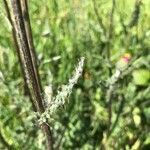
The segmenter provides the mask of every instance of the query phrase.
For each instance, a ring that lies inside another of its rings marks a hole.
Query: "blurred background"
[[[115,150],[120,149],[127,150],[150,149],[150,57],[149,53],[150,45],[150,13],[149,8],[150,4],[150,0],[60,0],[30,0],[28,3],[32,29],[34,42],[37,54],[40,75],[43,88],[52,84],[54,96],[61,85],[66,84],[81,56],[85,57],[85,62],[83,74],[78,83],[74,88],[69,100],[68,104],[54,115],[51,121],[55,149],[69,149],[94,150],[98,149]],[[1,0],[0,5],[0,150],[6,149],[41,150],[45,150],[44,136],[39,127],[37,121],[34,117],[34,112],[32,106],[28,97],[24,95],[23,79],[20,68],[11,30],[11,26],[7,18],[3,3]],[[118,68],[122,73],[115,83],[112,83],[112,77]],[[109,95],[110,86],[114,87]],[[127,60],[131,58],[131,65]],[[110,95],[111,101],[109,100]]]

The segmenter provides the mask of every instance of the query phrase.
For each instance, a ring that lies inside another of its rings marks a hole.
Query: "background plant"
[[[31,0],[29,3],[29,8],[34,41],[36,50],[38,54],[38,60],[40,75],[42,79],[42,85],[53,85],[54,96],[56,94],[58,85],[62,84],[66,84],[74,67],[76,60],[81,56],[85,56],[85,66],[82,78],[76,86],[71,95],[68,105],[63,109],[58,111],[53,118],[52,127],[53,125],[54,146],[61,149],[98,149],[99,147],[107,149],[144,149],[148,148],[150,141],[149,129],[150,121],[149,115],[150,111],[149,104],[150,95],[149,84],[149,64],[150,60],[149,51],[150,30],[149,23],[150,16],[149,9],[150,2],[148,0],[136,1],[125,0],[121,1],[108,1],[102,0],[98,1],[94,0],[84,1],[75,0],[71,1],[61,0],[60,1],[52,0],[47,1],[43,0],[39,1]],[[11,32],[11,27],[7,19],[2,2],[1,2],[0,17],[1,22],[0,33],[0,99],[0,149],[19,149],[23,147],[25,149],[45,149],[43,134],[38,129],[38,123],[34,117],[31,105],[27,97],[23,96],[23,82],[19,67]],[[108,87],[104,86],[116,71],[116,64],[127,51],[132,55],[131,63],[123,72],[115,84],[111,97],[111,104],[106,101]],[[109,109],[111,105],[111,127],[110,124],[110,114]]]

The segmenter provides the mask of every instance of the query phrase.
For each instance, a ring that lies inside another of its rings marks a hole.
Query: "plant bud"
[[[116,64],[116,68],[121,71],[125,69],[126,69],[127,66],[131,59],[131,54],[127,53],[126,52],[123,56],[122,55],[120,59]]]

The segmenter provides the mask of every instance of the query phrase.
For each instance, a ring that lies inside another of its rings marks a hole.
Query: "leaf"
[[[139,139],[134,143],[134,144],[131,149],[131,150],[135,150],[139,149],[140,145],[140,143],[141,143]]]
[[[140,70],[135,70],[132,75],[133,75],[133,79],[135,84],[138,85],[145,86],[149,84],[150,78],[150,71],[146,69],[138,69]]]
[[[134,115],[133,118],[136,126],[138,127],[140,125],[141,121],[141,119],[139,115]]]

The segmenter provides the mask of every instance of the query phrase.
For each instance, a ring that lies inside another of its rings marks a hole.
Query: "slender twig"
[[[137,25],[139,18],[140,12],[141,0],[136,0],[134,10],[132,13],[132,16],[130,21],[129,22],[128,27],[131,28]]]
[[[95,0],[92,0],[95,13],[96,16],[100,27],[103,31],[103,33],[106,37],[106,31],[105,27],[103,23],[103,21],[99,14],[96,2]]]
[[[128,33],[127,26],[125,25],[123,17],[121,15],[119,16],[120,20],[119,18],[123,31],[123,32],[127,37]],[[120,34],[122,32],[121,30]]]
[[[111,41],[113,34],[114,22],[114,18],[115,4],[116,3],[115,0],[112,0],[112,6],[110,16],[109,26],[108,30],[107,39],[107,57],[109,64],[110,62],[110,51]]]
[[[120,115],[122,111],[124,105],[125,99],[123,95],[121,95],[121,97],[119,98],[121,98],[118,111],[117,114],[116,119],[110,128],[109,132],[107,136],[108,139],[109,135],[110,137],[113,132],[119,120]]]
[[[108,102],[108,106],[109,120],[108,135],[110,134],[110,128],[112,123],[111,119],[112,121],[112,97],[114,92],[116,88],[116,84],[122,76],[122,72],[118,70],[116,70],[116,71],[112,76],[107,82],[108,89],[106,93],[106,101]]]
[[[140,12],[140,8],[142,3],[141,0],[136,0],[134,5],[134,9],[131,15],[131,19],[129,21],[127,25],[125,24],[122,16],[120,16],[120,22],[123,28],[123,30],[126,36],[129,34],[129,30],[128,32],[129,28],[131,28],[137,25],[138,23]]]
[[[115,2],[115,1],[116,0],[112,0],[112,7],[110,17],[110,21],[107,39],[107,46],[106,51],[107,49],[106,53],[107,51],[107,58],[109,65],[110,63],[110,51],[111,41],[113,33],[114,19]],[[115,87],[112,83],[109,88],[106,95],[107,95],[106,99],[108,100],[108,104],[109,118],[109,126],[111,125],[112,111],[112,107],[111,109],[112,105],[112,96],[111,98],[112,94],[113,91]],[[112,73],[111,68],[109,68],[109,77]]]
[[[24,20],[23,16],[22,11],[20,0],[11,0],[12,17],[15,33],[16,38],[18,45],[19,51],[21,58],[22,61],[21,61],[25,74],[26,77],[29,90],[32,97],[33,102],[36,109],[39,113],[43,113],[45,110],[43,105],[42,98],[41,94],[42,90],[40,86],[40,81],[38,77],[37,76],[37,68],[35,68],[35,63],[32,58],[31,50],[30,49],[28,37],[26,31]],[[47,149],[50,150],[52,149],[52,136],[51,131],[49,126],[46,122],[41,124],[41,128],[42,128],[47,138]]]

